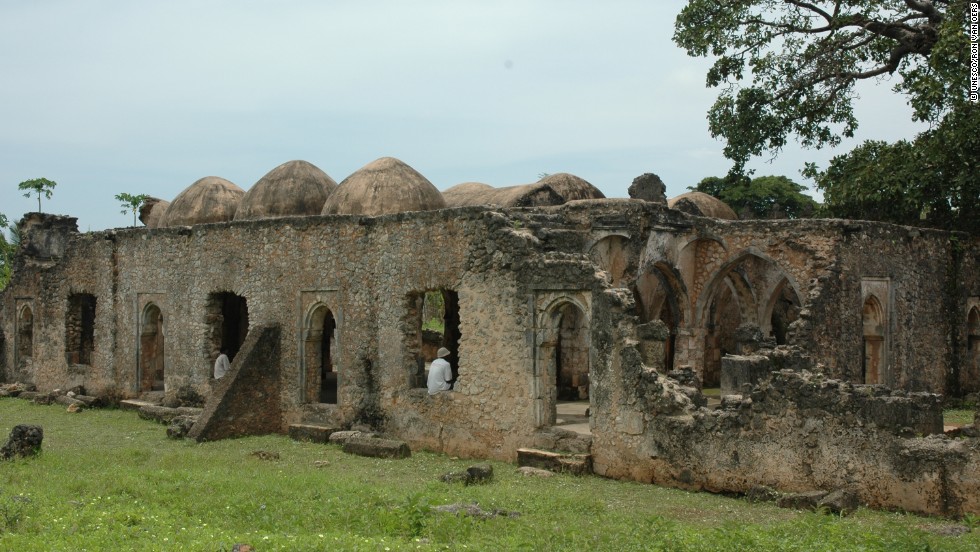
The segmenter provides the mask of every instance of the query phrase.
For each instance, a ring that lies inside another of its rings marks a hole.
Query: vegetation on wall
[[[126,193],[119,193],[114,196],[116,200],[120,201],[122,209],[120,214],[126,214],[131,212],[133,217],[133,227],[137,226],[137,215],[141,206],[150,197],[145,194],[140,194],[134,195]]]
[[[12,265],[15,252],[19,245],[19,237],[16,231],[16,227],[11,226],[8,219],[5,214],[0,213],[0,290],[4,290],[9,282],[12,275]],[[5,233],[9,227],[10,231],[10,237],[9,241]]]
[[[21,182],[18,186],[18,190],[25,191],[24,197],[30,198],[33,193],[37,196],[38,204],[38,212],[41,212],[41,196],[43,195],[46,199],[50,199],[53,193],[53,189],[56,187],[57,183],[45,178],[36,178]]]

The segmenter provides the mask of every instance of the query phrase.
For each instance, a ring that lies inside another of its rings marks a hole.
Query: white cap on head
[[[449,350],[445,347],[441,347],[438,351],[437,353],[437,357],[439,358],[443,358],[450,355],[451,354]]]

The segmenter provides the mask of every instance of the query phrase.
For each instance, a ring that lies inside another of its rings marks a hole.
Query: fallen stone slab
[[[343,449],[345,453],[368,457],[381,458],[394,458],[399,459],[411,457],[411,451],[406,442],[394,440],[366,437],[358,435],[351,437],[344,442]]]
[[[565,454],[549,451],[533,449],[518,449],[518,465],[522,467],[527,466],[552,471],[558,473],[568,473],[576,475],[586,475],[592,472],[591,454]]]
[[[25,458],[35,456],[40,452],[43,439],[43,431],[42,426],[21,424],[16,426],[12,429],[7,442],[0,450],[0,459],[7,460],[17,457]]]
[[[756,485],[749,489],[749,491],[745,493],[745,498],[751,502],[773,502],[778,500],[781,496],[779,492],[767,486],[761,485]]]
[[[545,478],[552,477],[556,476],[555,472],[538,468],[527,466],[517,468],[517,472],[526,477],[540,477]]]
[[[845,489],[839,489],[828,494],[817,502],[817,509],[824,509],[830,513],[845,516],[856,511],[860,505],[859,497],[855,492]]]
[[[40,394],[36,391],[24,391],[20,393],[15,397],[25,400],[32,401]]]
[[[74,405],[81,408],[89,406],[84,402],[75,398],[65,395],[59,395],[54,398],[54,400],[56,403],[69,407]]]
[[[120,409],[125,410],[135,410],[137,411],[144,407],[149,406],[159,406],[158,404],[153,402],[141,400],[133,399],[127,399],[119,402]]]
[[[808,492],[784,495],[776,501],[777,506],[782,508],[802,510],[816,510],[819,502],[830,493],[824,491],[810,491]]]
[[[181,439],[185,438],[196,421],[198,417],[185,415],[173,418],[167,429],[167,437],[174,439]]]
[[[433,507],[433,511],[473,517],[484,519],[489,519],[500,516],[514,518],[519,517],[520,513],[500,509],[484,510],[476,503],[470,504],[453,504]]]
[[[351,430],[347,431],[336,431],[330,434],[328,438],[329,443],[334,444],[343,445],[346,441],[352,437],[357,436],[372,438],[379,438],[378,434],[371,432],[364,432],[357,430]]]
[[[304,424],[293,424],[288,427],[288,436],[294,440],[325,444],[329,442],[329,439],[332,434],[338,432],[338,428]]]
[[[169,425],[177,416],[191,416],[198,417],[201,413],[203,409],[187,407],[171,408],[153,405],[143,407],[138,410],[138,414],[140,418],[158,422]]]

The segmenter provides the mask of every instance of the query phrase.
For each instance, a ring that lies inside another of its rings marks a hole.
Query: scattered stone
[[[174,439],[182,439],[186,437],[197,420],[197,417],[184,415],[173,418],[167,428],[167,437]]]
[[[816,510],[819,502],[830,493],[824,491],[811,491],[803,493],[784,495],[777,500],[777,506],[782,508],[802,510]]]
[[[329,437],[339,431],[335,428],[325,427],[321,426],[301,424],[296,424],[288,426],[288,434],[293,440],[317,443],[325,443],[329,442]]]
[[[549,451],[518,448],[518,466],[528,466],[560,473],[570,473],[576,475],[586,475],[592,472],[591,456],[587,454],[563,454]]]
[[[557,474],[551,471],[532,467],[528,466],[524,466],[517,469],[518,473],[525,477],[539,477],[546,478],[553,477]]]
[[[203,409],[188,407],[171,408],[162,406],[150,405],[146,405],[139,408],[138,413],[140,418],[157,422],[169,425],[174,419],[180,416],[191,416],[198,417],[201,413]]]
[[[71,404],[67,407],[66,412],[69,413],[79,413],[83,411],[85,409],[79,404]]]
[[[337,444],[342,445],[349,439],[355,436],[365,435],[358,431],[337,431],[330,434],[328,438],[328,442],[332,444]]]
[[[406,442],[394,440],[367,437],[359,435],[351,437],[344,442],[343,449],[345,453],[368,457],[383,458],[407,458],[411,456],[411,451]]]
[[[251,545],[242,543],[236,543],[232,548],[232,552],[255,552],[255,548]]]
[[[845,489],[840,489],[830,493],[817,502],[817,509],[825,509],[831,513],[845,516],[857,510],[860,505],[858,496],[855,492]]]
[[[261,460],[270,461],[277,461],[281,459],[279,452],[265,451],[259,450],[251,453],[250,456],[254,457]]]
[[[489,511],[481,509],[477,503],[467,504],[457,504],[439,506],[433,507],[433,511],[456,514],[454,515],[465,515],[481,519],[490,519],[496,517],[506,517],[515,518],[520,517],[520,513],[499,509],[489,510]]]
[[[926,528],[926,530],[934,534],[945,537],[959,537],[972,531],[969,527],[962,525],[948,525],[938,527]]]
[[[776,501],[781,497],[780,493],[770,487],[762,485],[755,485],[744,496],[751,502],[772,502]]]
[[[460,483],[464,485],[469,484],[470,477],[468,473],[464,472],[450,472],[440,476],[440,481],[451,484]]]
[[[313,462],[314,467],[319,468],[324,468],[329,466],[330,462],[326,460],[319,460]]]
[[[41,426],[20,424],[16,426],[12,429],[7,442],[0,450],[0,459],[8,460],[14,457],[20,457],[24,458],[37,455],[40,452],[43,439],[43,430]]]
[[[53,403],[56,395],[47,393],[37,393],[33,398],[32,402],[39,405],[49,405]]]
[[[491,482],[493,479],[493,467],[489,464],[479,464],[467,468],[467,472],[469,479],[467,484],[483,484]]]

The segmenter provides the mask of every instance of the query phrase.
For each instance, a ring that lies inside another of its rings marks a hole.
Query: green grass
[[[948,409],[943,411],[944,425],[953,425],[960,426],[973,424],[974,416],[974,409]]]
[[[474,462],[419,451],[409,460],[377,460],[344,455],[337,446],[295,442],[278,435],[200,444],[166,439],[164,427],[139,419],[131,412],[108,410],[69,414],[60,406],[40,406],[16,399],[1,399],[0,404],[0,439],[17,423],[41,424],[46,432],[40,457],[0,463],[0,550],[160,550],[203,551],[228,550],[236,543],[251,543],[258,551],[281,550],[648,550],[677,551],[724,550],[975,550],[980,548],[980,532],[955,537],[938,535],[956,522],[863,510],[847,518],[777,509],[772,504],[753,504],[743,500],[591,477],[523,478],[510,463],[494,463],[495,481],[487,485],[467,487],[439,482],[440,474],[463,469]],[[521,514],[483,520],[432,511],[433,506],[476,502],[485,510],[500,509]],[[251,454],[260,450],[279,453],[280,461],[259,460]]]

